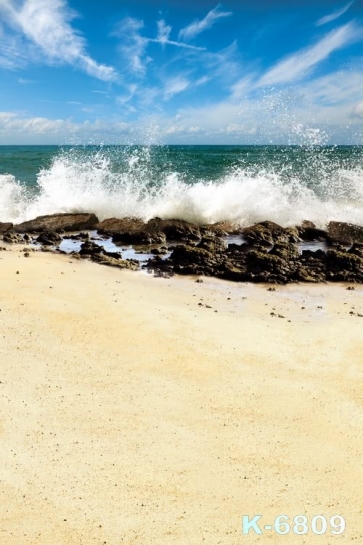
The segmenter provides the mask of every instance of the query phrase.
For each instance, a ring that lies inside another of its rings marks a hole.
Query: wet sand
[[[26,258],[16,249],[0,252],[0,412],[0,541],[8,545],[175,544],[179,545],[262,543],[311,544],[363,542],[363,484],[362,463],[363,441],[363,316],[363,286],[349,291],[345,285],[291,285],[268,292],[268,286],[238,284],[209,279],[197,284],[193,278],[154,278],[149,274],[121,271],[65,256],[37,252]],[[348,527],[340,538],[327,532],[319,536],[278,535],[272,530],[263,530],[263,536],[242,536],[242,515],[264,515],[260,527],[273,523],[276,516],[315,515],[342,515]]]

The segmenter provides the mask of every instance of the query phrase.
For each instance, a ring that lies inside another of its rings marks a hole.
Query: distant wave
[[[363,226],[363,167],[337,168],[329,178],[322,175],[316,185],[308,184],[295,175],[286,180],[286,174],[267,167],[254,172],[242,166],[237,166],[225,173],[217,180],[200,180],[189,184],[187,173],[171,172],[165,174],[155,183],[152,167],[145,159],[134,153],[126,158],[126,168],[121,172],[116,169],[111,157],[100,150],[83,156],[65,152],[54,158],[51,168],[39,171],[35,190],[24,185],[11,174],[0,175],[0,221],[11,221],[15,223],[41,215],[62,212],[94,212],[99,218],[132,216],[147,220],[153,217],[178,218],[202,224],[228,220],[240,225],[247,225],[264,220],[270,220],[285,226],[297,224],[306,219],[311,220],[322,227],[330,220],[349,221]]]

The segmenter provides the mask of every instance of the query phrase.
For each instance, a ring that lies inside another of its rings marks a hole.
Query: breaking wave
[[[193,169],[179,161],[178,166],[160,149],[156,152],[152,147],[136,147],[111,149],[104,148],[63,150],[53,159],[49,168],[40,170],[35,184],[31,185],[23,183],[11,174],[0,175],[0,221],[20,222],[40,215],[63,212],[94,212],[99,218],[132,216],[147,220],[154,217],[183,219],[198,223],[210,223],[226,220],[242,225],[249,225],[262,220],[270,220],[285,226],[297,224],[306,219],[313,221],[321,227],[331,220],[347,221],[363,225],[363,166],[361,149],[353,162],[333,162],[331,153],[313,150],[289,150],[284,160],[276,163],[271,158],[253,165],[242,158],[208,176],[194,165]]]

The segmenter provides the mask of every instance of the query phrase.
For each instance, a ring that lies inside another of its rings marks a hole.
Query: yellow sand
[[[0,252],[0,415],[0,543],[5,545],[87,545],[91,544],[228,545],[263,543],[308,544],[363,543],[363,319],[348,312],[363,313],[363,288],[348,291],[344,285],[290,286],[267,292],[267,287],[205,279],[201,284],[190,278],[154,278],[148,274],[121,271],[80,260],[38,252],[27,258],[17,249]],[[281,536],[265,529],[263,536],[242,536],[242,515],[264,515],[260,526],[273,523],[276,515],[307,515],[344,516],[348,527],[342,536],[323,535]]]

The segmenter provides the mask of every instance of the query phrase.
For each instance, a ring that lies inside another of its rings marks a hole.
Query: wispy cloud
[[[189,87],[191,83],[186,77],[182,76],[177,76],[169,79],[166,83],[164,89],[164,97],[166,100],[170,99],[174,95],[184,91]]]
[[[351,6],[354,2],[354,0],[347,4],[342,8],[339,10],[337,10],[328,15],[321,18],[316,22],[316,26],[321,26],[325,24],[329,23],[337,19],[347,12]]]
[[[195,21],[180,31],[179,37],[185,40],[188,40],[193,38],[204,31],[212,27],[216,20],[224,17],[228,17],[232,15],[232,12],[225,12],[220,10],[221,6],[219,3],[215,8],[208,12],[204,19]]]
[[[362,29],[358,27],[353,23],[349,23],[329,33],[314,45],[303,49],[289,56],[272,67],[258,82],[257,86],[267,86],[295,81],[304,77],[312,70],[314,66],[328,58],[332,52],[345,46],[354,41],[363,39]]]
[[[169,38],[172,28],[171,26],[166,25],[165,20],[159,20],[157,24],[158,26],[158,31],[157,38],[153,39],[154,38],[146,38],[150,42],[159,43],[162,45],[169,44],[178,47],[190,49],[195,50],[204,51],[206,48],[195,46],[182,42],[171,40]]]
[[[140,34],[140,30],[144,28],[144,23],[142,20],[129,17],[126,17],[118,26],[116,34],[121,38],[122,42],[120,49],[125,61],[129,67],[130,71],[139,76],[144,76],[146,71],[146,66],[152,59],[145,54],[148,42],[149,41]]]
[[[70,23],[75,16],[69,9],[65,0],[25,0],[21,6],[14,0],[0,0],[0,14],[10,27],[36,47],[42,54],[44,60],[49,64],[69,64],[84,71],[91,76],[106,81],[116,80],[117,76],[116,70],[112,67],[97,62],[89,56],[86,50],[86,41],[72,27]],[[8,57],[10,59],[16,59],[16,55],[10,51]],[[24,51],[17,53],[20,58],[26,50],[25,44],[22,44]]]

